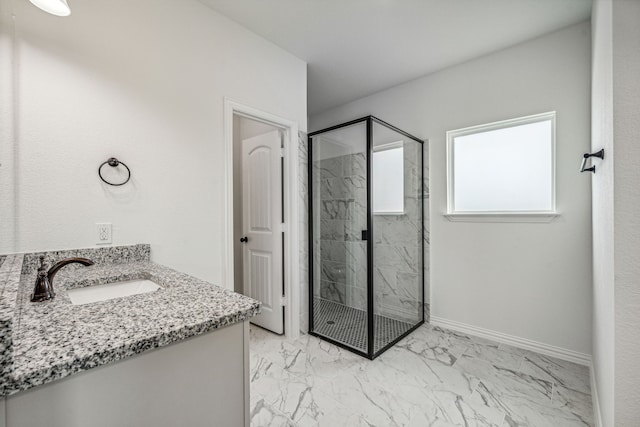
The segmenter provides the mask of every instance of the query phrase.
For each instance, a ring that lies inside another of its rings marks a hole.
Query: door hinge
[[[286,223],[282,223],[281,222],[280,227],[281,232],[285,233],[287,230],[287,225]]]
[[[283,295],[281,298],[281,304],[282,306],[286,306],[287,304],[287,300],[286,296]]]
[[[284,147],[281,147],[280,156],[284,158],[286,154],[286,151]]]

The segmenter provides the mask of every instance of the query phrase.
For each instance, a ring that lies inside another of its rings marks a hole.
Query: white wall
[[[17,207],[18,231],[15,246],[1,249],[22,251],[93,246],[96,240],[94,222],[113,222],[113,244],[151,243],[153,260],[219,284],[222,280],[224,195],[223,162],[223,96],[294,121],[306,131],[306,64],[295,57],[194,0],[173,1],[169,0],[100,0],[73,2],[70,18],[59,18],[43,13],[25,0],[7,0],[15,15],[17,115],[14,122],[19,149]],[[99,181],[96,170],[99,164],[113,155],[130,165],[133,175],[131,182],[121,188],[109,187]],[[3,146],[9,142],[3,133]]]
[[[614,350],[615,346],[614,259],[614,208],[613,116],[612,33],[612,1],[595,1],[592,16],[593,42],[592,113],[592,152],[605,148],[605,160],[596,162],[596,175],[592,176],[593,234],[593,343],[592,349],[593,371],[596,386],[592,391],[592,396],[597,394],[603,426],[614,426]]]
[[[640,0],[614,0],[613,17],[613,83],[614,163],[614,207],[615,279],[615,363],[615,426],[632,427],[640,425],[640,368],[639,364],[640,346],[640,24]]]
[[[640,133],[640,26],[640,1],[633,0],[595,1],[593,16],[594,46],[593,101],[593,132],[592,149],[605,148],[606,157],[600,164],[593,179],[594,281],[594,337],[593,342],[594,372],[603,426],[637,427],[640,418],[640,399],[638,357],[640,353],[640,289],[637,284],[640,273],[640,195],[637,188],[640,178],[640,145],[637,140]]]
[[[591,353],[591,202],[589,177],[576,172],[582,155],[590,149],[590,23],[583,23],[502,51],[438,72],[311,117],[310,130],[316,130],[371,113],[408,132],[430,140],[431,246],[431,294],[432,316],[476,326],[584,353]],[[470,223],[450,222],[442,216],[446,209],[445,131],[452,129],[544,112],[557,110],[557,206],[562,215],[550,224],[514,223]]]
[[[12,251],[16,243],[15,230],[15,176],[14,159],[15,153],[13,116],[14,104],[13,75],[14,62],[11,60],[13,49],[12,37],[13,31],[13,23],[11,17],[12,10],[10,3],[0,1],[0,252]]]

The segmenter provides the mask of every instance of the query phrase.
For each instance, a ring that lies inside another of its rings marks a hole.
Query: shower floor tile
[[[367,352],[367,321],[366,312],[341,304],[317,298],[314,301],[314,328],[316,333],[347,345],[363,352]],[[374,352],[378,351],[412,328],[412,324],[383,316],[375,315],[374,320],[375,329],[374,334]]]
[[[373,361],[368,360],[313,336],[305,335],[295,340],[289,340],[252,325],[250,333],[251,427],[309,427],[316,426],[343,427],[436,426],[547,427],[594,426],[588,381],[589,371],[583,366],[425,324]]]

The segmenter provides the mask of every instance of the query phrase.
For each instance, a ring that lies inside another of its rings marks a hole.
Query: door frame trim
[[[242,104],[224,97],[224,183],[225,195],[223,253],[223,268],[224,288],[234,291],[234,243],[233,180],[233,116],[237,115],[271,125],[284,132],[284,168],[283,172],[284,186],[283,198],[285,213],[285,246],[284,257],[285,265],[284,278],[285,300],[285,314],[284,318],[285,334],[286,338],[297,338],[300,334],[299,228],[299,209],[298,202],[299,186],[298,171],[299,167],[298,126],[297,122]]]

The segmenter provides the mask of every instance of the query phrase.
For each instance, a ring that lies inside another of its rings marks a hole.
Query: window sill
[[[481,222],[504,223],[548,223],[553,221],[557,217],[561,215],[556,212],[543,213],[531,212],[514,213],[457,213],[443,214],[449,221],[456,222]]]

